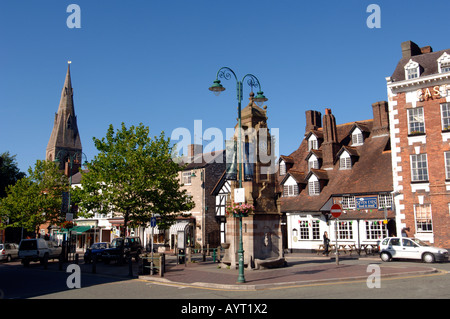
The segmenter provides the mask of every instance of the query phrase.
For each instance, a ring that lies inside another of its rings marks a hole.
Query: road
[[[450,263],[441,263],[433,265],[441,272],[424,275],[413,275],[401,278],[393,277],[381,279],[380,288],[368,288],[366,280],[322,283],[315,283],[279,288],[271,288],[255,291],[233,291],[224,289],[194,288],[173,284],[149,282],[141,279],[90,273],[81,273],[80,288],[69,289],[67,282],[72,273],[52,267],[45,269],[40,264],[32,264],[29,268],[25,268],[18,262],[0,263],[0,297],[4,299],[148,299],[168,300],[178,298],[180,306],[187,305],[185,299],[195,304],[195,300],[207,300],[218,303],[222,300],[231,300],[235,302],[245,302],[245,300],[257,300],[262,303],[275,299],[402,299],[450,299]],[[367,260],[349,260],[345,263],[375,263]],[[406,261],[391,262],[391,265],[405,265]]]

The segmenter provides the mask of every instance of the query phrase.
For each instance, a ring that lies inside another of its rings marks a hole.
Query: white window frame
[[[351,196],[342,196],[341,204],[343,209],[356,209],[356,201],[355,196],[349,195]]]
[[[406,64],[404,68],[405,72],[405,79],[408,80],[415,79],[420,77],[420,65],[416,62],[411,59],[410,59],[408,63]]]
[[[302,218],[298,220],[298,231],[295,227],[294,229],[298,232],[297,233],[298,240],[321,240],[320,229],[320,219],[314,219]]]
[[[411,181],[414,182],[428,182],[429,180],[428,169],[427,158],[427,154],[425,153],[421,153],[423,154],[418,154],[410,155],[411,167]]]
[[[379,209],[381,209],[385,207],[388,208],[392,208],[393,206],[393,198],[392,194],[388,193],[390,194],[379,194],[378,197],[378,205]]]
[[[444,52],[438,59],[437,61],[438,63],[438,69],[439,73],[443,73],[450,72],[450,56],[448,53]]]
[[[297,196],[299,192],[298,187],[298,185],[284,185],[283,188],[283,197],[288,197]]]
[[[352,163],[350,154],[348,152],[344,151],[340,156],[339,160],[340,162],[340,169],[344,170],[347,169],[351,169],[352,167]]]
[[[302,220],[299,220],[299,237],[298,235],[299,240],[310,240],[310,229],[309,225],[308,220],[304,219],[300,219]]]
[[[443,131],[448,130],[450,130],[450,103],[446,102],[448,103],[444,103],[440,104],[441,110],[441,119],[442,129]]]
[[[432,233],[433,231],[432,212],[431,208],[431,204],[423,204],[421,205],[417,204],[419,205],[414,205],[414,215],[415,219],[416,231],[418,233]],[[424,231],[424,227],[425,225],[425,229]]]
[[[310,151],[312,149],[318,149],[318,142],[317,137],[313,134],[309,137],[308,142],[308,151]]]
[[[362,145],[364,141],[363,137],[363,133],[362,132],[359,128],[355,128],[355,129],[352,133],[352,146],[357,146]]]
[[[408,135],[410,135],[416,133],[421,133],[419,134],[425,133],[425,123],[424,108],[422,107],[415,107],[417,108],[413,108],[407,109],[408,131]]]
[[[444,152],[444,157],[445,169],[446,179],[449,180],[450,180],[450,151],[446,151],[448,152]]]
[[[311,175],[311,176],[308,181],[308,191],[310,196],[316,196],[320,194],[320,185],[319,181],[315,175]]]
[[[183,185],[191,185],[191,180],[192,172],[190,171],[183,171],[182,174],[182,181]]]
[[[353,226],[351,222],[349,221],[343,221],[339,220],[337,223],[337,229],[338,239],[341,240],[353,240]]]
[[[310,172],[311,168],[315,169],[319,169],[319,162],[317,157],[313,154],[312,154],[309,159],[308,162],[308,169]]]
[[[285,182],[283,185],[283,197],[288,197],[297,196],[299,193],[299,188],[297,182],[290,176]]]
[[[374,240],[381,239],[387,237],[387,225],[385,224],[380,220],[367,220],[369,221],[365,221],[366,231],[366,238],[369,240]]]
[[[279,166],[279,175],[282,176],[286,175],[286,163],[284,161],[280,161]]]

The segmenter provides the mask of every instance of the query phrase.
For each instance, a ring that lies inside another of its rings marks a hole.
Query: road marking
[[[222,288],[204,287],[186,284],[167,282],[150,281],[151,284],[155,285],[159,285],[172,287],[180,289],[191,288],[195,289],[208,290],[218,291],[237,292],[250,292],[270,290],[276,290],[298,288],[320,286],[326,286],[346,284],[355,283],[366,283],[367,278],[363,280],[353,280],[329,282],[302,284],[296,284],[287,286],[273,287],[268,287],[266,288],[262,287],[258,287],[254,289],[236,289]],[[382,276],[381,280],[388,281],[426,277],[436,276],[440,276],[448,274],[449,272],[445,270],[436,269],[437,273],[419,275],[403,276],[399,275],[395,277],[384,277]],[[149,283],[149,280],[139,279],[133,279],[135,280]]]

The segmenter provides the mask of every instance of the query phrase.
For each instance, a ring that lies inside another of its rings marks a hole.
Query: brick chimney
[[[426,46],[421,48],[421,52],[422,54],[431,53],[433,52],[433,50],[431,46]]]
[[[316,130],[322,127],[321,114],[320,112],[312,110],[307,110],[306,112],[305,110],[306,118],[306,122],[305,133],[307,133],[311,130]]]
[[[323,169],[332,169],[334,165],[334,160],[336,155],[340,148],[337,137],[337,130],[335,116],[331,113],[331,109],[326,109],[323,118],[323,131],[324,141],[322,145],[323,155]]]
[[[405,58],[410,58],[413,56],[422,54],[422,52],[419,46],[415,43],[411,41],[406,41],[401,43],[402,53],[402,57]]]
[[[388,106],[388,102],[384,101],[380,101],[372,104],[373,114],[373,125],[372,132],[373,136],[383,135],[384,134],[388,134],[389,132],[389,125]]]
[[[188,147],[188,157],[190,157],[204,153],[203,152],[203,145],[199,144],[189,144]]]

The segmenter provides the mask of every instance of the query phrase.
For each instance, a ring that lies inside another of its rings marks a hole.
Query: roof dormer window
[[[313,134],[312,133],[308,140],[308,149],[309,151],[313,149],[318,149],[318,142],[317,137]]]
[[[352,167],[352,163],[350,154],[344,151],[341,155],[340,158],[340,169],[351,169]]]
[[[352,145],[354,146],[358,146],[363,144],[363,135],[362,131],[359,128],[355,128],[352,134]]]
[[[309,194],[310,196],[319,195],[320,193],[320,184],[318,179],[315,175],[311,175],[311,176],[308,181],[308,186]]]
[[[410,61],[405,65],[404,70],[405,68],[405,78],[408,79],[414,79],[419,77],[420,75],[420,65],[412,60],[408,60]]]
[[[450,72],[450,56],[448,53],[444,52],[438,60],[437,59],[438,65],[439,73],[443,73]]]
[[[279,167],[279,175],[282,176],[286,174],[286,163],[282,160],[281,162],[280,160]]]
[[[308,168],[309,170],[314,169],[319,169],[319,161],[317,157],[314,154],[310,156],[308,160]]]
[[[296,196],[299,194],[299,188],[297,183],[294,178],[293,179],[291,175],[283,184],[283,197],[287,197]]]

